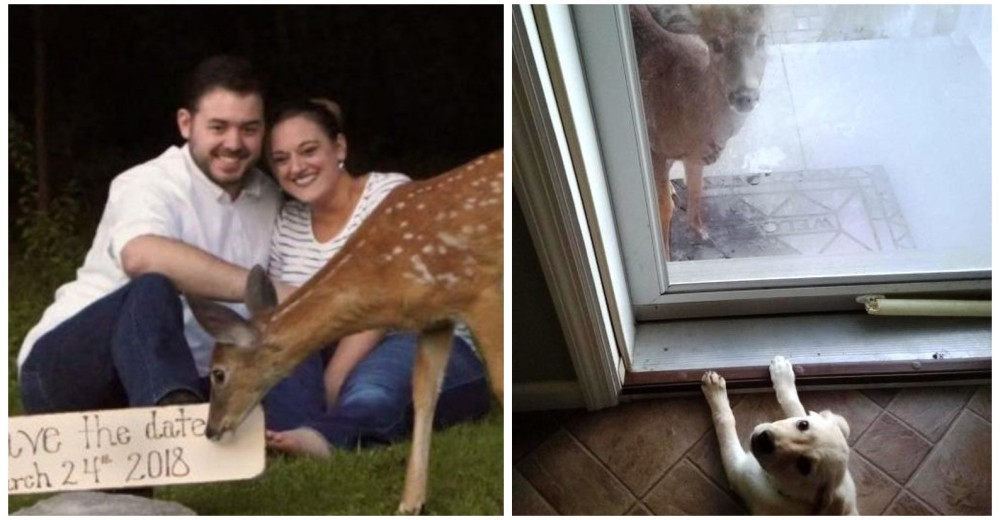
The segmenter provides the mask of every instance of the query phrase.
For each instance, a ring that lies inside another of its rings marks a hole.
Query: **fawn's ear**
[[[231,344],[243,348],[251,347],[257,344],[260,334],[256,327],[233,310],[221,304],[187,295],[187,300],[194,316],[198,322],[217,342]]]
[[[245,294],[246,305],[250,311],[252,316],[257,316],[263,312],[273,309],[277,304],[278,299],[275,287],[264,269],[259,265],[255,265],[249,273]]]

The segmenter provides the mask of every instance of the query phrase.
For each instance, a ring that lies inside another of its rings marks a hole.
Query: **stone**
[[[197,515],[194,511],[178,503],[151,499],[125,494],[112,494],[100,492],[84,491],[62,493],[38,502],[32,506],[20,510],[12,514],[21,516],[71,515],[75,516],[96,515],[136,516],[159,515],[180,516]]]

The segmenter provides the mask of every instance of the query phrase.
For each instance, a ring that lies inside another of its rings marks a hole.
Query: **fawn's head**
[[[764,7],[760,5],[698,5],[666,4],[649,6],[650,13],[659,25],[668,31],[677,34],[697,34],[708,48],[710,56],[708,74],[723,91],[732,110],[739,113],[751,112],[759,99],[761,84],[767,57]]]
[[[275,348],[269,346],[263,329],[252,320],[247,320],[229,308],[217,303],[188,296],[188,302],[195,317],[202,326],[216,341],[210,373],[211,390],[210,407],[206,436],[217,441],[225,433],[238,427],[263,396],[283,375],[272,358],[277,353]],[[255,317],[270,311],[277,303],[276,293],[273,285],[262,268],[257,265],[251,272],[247,282],[246,297],[247,306]]]
[[[709,5],[701,6],[694,10],[699,20],[698,33],[707,43],[711,52],[710,69],[714,69],[723,85],[732,110],[741,113],[751,112],[759,100],[761,84],[767,57],[765,29],[765,15],[763,5]]]

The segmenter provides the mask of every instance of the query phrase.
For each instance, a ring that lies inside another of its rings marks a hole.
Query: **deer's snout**
[[[751,112],[760,98],[760,89],[744,87],[731,92],[728,97],[729,102],[731,107],[738,112],[743,113]]]
[[[208,439],[214,441],[220,441],[223,431],[221,428],[218,428],[211,424],[208,424],[206,427],[205,434]]]

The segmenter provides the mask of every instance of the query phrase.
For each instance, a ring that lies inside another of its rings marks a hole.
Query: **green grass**
[[[265,472],[258,478],[244,481],[159,487],[155,498],[179,502],[202,515],[323,515],[394,514],[402,490],[410,444],[406,442],[394,446],[350,452],[338,451],[325,461],[269,455]],[[454,515],[499,515],[503,513],[503,411],[497,403],[482,420],[435,432],[432,442],[426,513]],[[9,299],[9,415],[22,414],[16,380],[16,355],[24,335],[38,319],[50,301],[56,287],[73,273],[39,273],[38,267],[15,258],[12,252],[9,270],[10,278],[9,295],[18,295]],[[50,495],[9,496],[8,513],[16,511]]]

